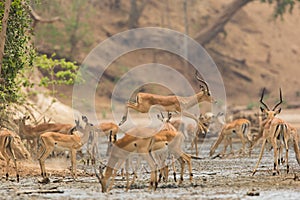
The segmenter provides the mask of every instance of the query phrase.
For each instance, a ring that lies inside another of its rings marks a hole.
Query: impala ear
[[[86,123],[88,123],[88,120],[86,116],[82,116],[82,120]]]
[[[79,118],[77,121],[75,118],[75,122],[76,126],[79,126]]]
[[[170,112],[168,112],[168,120],[169,122],[172,117],[172,113]]]
[[[279,114],[281,112],[281,108],[279,108],[275,111],[275,115]]]
[[[260,107],[261,112],[264,113],[265,113],[265,109],[262,107]]]

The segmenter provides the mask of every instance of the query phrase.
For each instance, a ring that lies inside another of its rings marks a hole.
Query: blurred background
[[[184,33],[198,42],[203,46],[215,62],[223,78],[225,86],[228,106],[242,106],[247,109],[257,109],[262,88],[266,87],[266,100],[273,104],[279,97],[278,88],[282,87],[285,108],[299,108],[300,91],[299,86],[300,64],[300,4],[298,0],[192,0],[90,0],[86,1],[78,0],[27,1],[31,9],[33,40],[33,44],[38,55],[44,55],[52,59],[62,59],[76,63],[79,67],[90,51],[103,41],[116,34],[133,28],[150,27],[160,27],[167,28]],[[117,59],[108,67],[100,81],[96,95],[97,109],[104,115],[111,105],[110,99],[115,85],[123,74],[136,66],[149,63],[159,63],[172,67],[177,70],[188,79],[196,91],[200,90],[199,85],[195,78],[194,68],[181,57],[165,51],[154,49],[144,49],[125,54]],[[39,68],[39,73],[48,79],[42,78],[43,85],[54,91],[51,95],[67,105],[72,106],[72,84],[55,84],[59,82],[44,83],[62,69],[58,67],[51,67],[52,72]],[[138,90],[140,91],[163,94],[170,94],[170,90],[153,85],[146,85]]]
[[[240,2],[225,0],[169,0],[162,1],[154,0],[105,0],[101,1],[93,0],[86,1],[74,0],[56,0],[50,1],[42,0],[37,3],[33,3],[32,7],[44,18],[60,17],[59,21],[47,24],[37,24],[34,30],[35,34],[35,46],[39,52],[50,55],[54,53],[59,57],[64,57],[80,64],[91,50],[98,44],[113,35],[132,28],[143,27],[161,27],[168,28],[185,33],[202,44],[216,63],[224,80],[227,96],[228,105],[238,105],[245,104],[249,107],[257,105],[262,87],[266,87],[272,96],[278,97],[278,87],[282,88],[286,103],[295,106],[300,98],[299,80],[300,70],[300,19],[299,4],[295,4],[291,14],[288,5],[285,14],[275,17],[277,10],[277,3],[271,4],[259,1],[240,1]],[[194,80],[194,69],[185,66],[184,60],[177,56],[163,51],[149,49],[129,53],[116,60],[107,70],[97,97],[104,108],[104,102],[108,103],[114,84],[123,73],[135,66],[146,63],[155,62],[172,66],[191,80]],[[201,33],[213,25],[218,33],[203,43]],[[58,91],[68,94],[72,92],[71,87],[61,86]],[[71,98],[59,98],[65,103],[70,104]],[[226,17],[232,13],[234,14],[224,23]],[[223,27],[219,31],[217,26],[223,23]]]

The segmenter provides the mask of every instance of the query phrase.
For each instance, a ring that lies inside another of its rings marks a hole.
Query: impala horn
[[[263,102],[264,92],[265,94],[265,88],[263,88],[263,89],[261,97],[260,102],[269,112],[270,110],[269,108],[268,105]]]
[[[205,89],[208,93],[209,94],[210,93],[208,85],[204,80],[199,77],[197,69],[196,72],[195,76],[197,80],[204,84],[205,88]]]
[[[280,89],[280,101],[276,104],[272,110],[273,111],[283,102],[282,97],[282,92],[280,87],[279,91]]]

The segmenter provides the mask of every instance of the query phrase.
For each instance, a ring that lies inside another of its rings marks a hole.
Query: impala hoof
[[[50,179],[47,177],[45,178],[44,178],[40,180],[38,180],[38,183],[42,184],[46,184],[50,183]]]

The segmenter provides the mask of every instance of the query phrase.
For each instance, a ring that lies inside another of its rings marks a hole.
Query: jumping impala
[[[196,79],[204,85],[200,85],[201,90],[196,94],[192,96],[185,97],[172,95],[173,96],[164,96],[155,94],[145,93],[138,93],[136,97],[136,102],[128,102],[126,106],[126,110],[124,115],[119,125],[120,126],[127,120],[127,116],[130,108],[142,113],[148,113],[152,106],[158,106],[159,109],[164,109],[162,111],[179,113],[196,121],[196,123],[204,127],[203,125],[194,115],[187,111],[187,110],[195,105],[205,101],[210,102],[214,102],[214,100],[210,93],[207,83],[198,76],[198,72],[196,70]]]
[[[252,175],[254,175],[256,172],[262,157],[264,150],[265,145],[267,141],[271,144],[274,152],[274,162],[273,175],[280,174],[279,168],[279,164],[281,153],[281,148],[284,147],[286,151],[287,172],[289,172],[288,155],[288,144],[291,140],[294,144],[294,149],[299,166],[300,164],[300,158],[298,142],[298,137],[296,131],[292,126],[276,116],[279,112],[280,114],[281,108],[276,109],[282,102],[282,93],[280,88],[280,101],[274,106],[271,111],[268,106],[263,102],[263,98],[265,89],[264,89],[261,96],[260,103],[265,107],[260,107],[262,113],[266,114],[266,119],[263,123],[262,132],[262,138],[263,140],[259,158],[253,171]]]
[[[84,131],[83,135],[80,135],[75,131],[76,127],[74,127],[71,131],[70,135],[60,133],[56,132],[46,132],[40,135],[41,146],[42,148],[39,158],[38,158],[41,170],[41,174],[43,178],[47,178],[47,176],[45,166],[45,160],[54,149],[55,147],[68,149],[71,153],[71,172],[72,176],[76,179],[77,178],[76,159],[76,154],[79,149],[88,141],[89,134],[88,134]]]
[[[26,158],[30,157],[29,156],[28,152],[22,144],[21,139],[18,135],[14,133],[7,129],[1,129],[0,132],[0,151],[6,162],[6,180],[8,180],[9,174],[8,175],[9,167],[9,163],[11,159],[13,160],[15,168],[17,180],[18,183],[19,181],[19,175],[18,171],[17,160],[15,154],[15,150],[17,150],[21,153],[23,153],[22,157]]]
[[[37,152],[37,145],[37,141],[40,135],[41,134],[45,132],[52,132],[69,133],[70,131],[73,127],[74,126],[70,124],[50,123],[44,123],[36,125],[37,126],[26,125],[26,120],[29,119],[29,116],[25,116],[25,117],[15,120],[19,128],[19,134],[21,138],[22,139],[26,139],[28,142],[29,140],[33,141],[34,152]]]
[[[241,118],[243,119],[237,119],[233,121],[223,125],[223,126],[217,140],[216,141],[212,146],[210,150],[210,156],[212,156],[217,148],[222,141],[224,141],[224,147],[223,151],[220,155],[225,155],[226,151],[228,145],[230,145],[231,153],[233,154],[232,142],[232,138],[233,134],[236,134],[240,139],[242,143],[242,147],[240,148],[239,152],[244,154],[245,153],[245,149],[246,141],[247,141],[251,142],[250,135],[251,135],[250,130],[250,126],[251,124],[249,120],[245,119]]]

